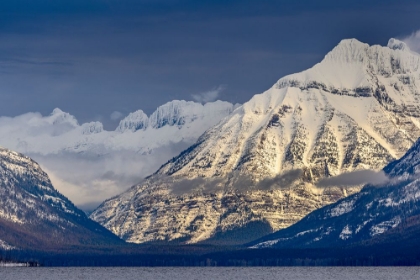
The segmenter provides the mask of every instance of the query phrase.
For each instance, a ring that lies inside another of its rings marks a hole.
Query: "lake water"
[[[96,280],[119,279],[171,280],[185,280],[242,279],[297,279],[326,280],[330,279],[339,280],[353,279],[362,280],[367,279],[372,280],[376,279],[380,280],[393,279],[420,279],[420,267],[252,267],[205,267],[201,268],[171,267],[158,267],[150,268],[140,267],[136,268],[128,267],[117,267],[103,268],[93,267],[51,268],[0,268],[0,277],[2,280],[35,279],[49,280],[50,279],[81,279]]]

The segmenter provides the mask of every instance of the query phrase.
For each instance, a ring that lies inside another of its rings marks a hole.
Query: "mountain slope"
[[[412,52],[401,42],[391,39],[387,47],[371,46],[352,39],[343,41],[325,56],[324,60],[306,71],[284,77],[266,92],[257,95],[236,110],[227,118],[204,133],[195,144],[164,165],[152,176],[121,195],[105,202],[90,216],[127,241],[138,243],[157,240],[174,240],[180,238],[190,243],[206,240],[215,234],[239,228],[256,221],[267,222],[273,230],[287,227],[296,222],[315,209],[358,191],[361,186],[341,189],[333,188],[323,192],[313,186],[318,179],[361,169],[381,169],[389,162],[403,155],[420,135],[420,56]]]
[[[407,229],[417,232],[420,228],[417,223],[420,212],[420,138],[415,145],[400,159],[389,164],[384,169],[391,179],[387,185],[380,187],[367,186],[361,192],[348,197],[334,204],[330,205],[311,213],[297,224],[256,241],[251,244],[254,248],[273,247],[316,247],[335,246],[361,242],[368,240],[372,244],[391,242],[394,236],[406,236],[400,230]],[[406,232],[410,239],[410,232]]]
[[[92,221],[80,210],[73,205],[69,200],[54,189],[47,175],[35,161],[21,154],[0,147],[0,246],[4,248],[45,248],[56,248],[66,245],[79,245],[100,244],[105,245],[121,243],[121,240],[98,224]]]

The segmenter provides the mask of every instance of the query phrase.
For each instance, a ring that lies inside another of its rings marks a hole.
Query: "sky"
[[[62,0],[1,0],[0,5],[0,116],[14,116],[29,112],[39,112],[46,116],[56,107],[71,113],[82,123],[95,120],[103,122],[106,129],[115,129],[119,120],[130,112],[141,109],[150,114],[158,106],[175,99],[194,100],[203,103],[218,99],[236,103],[242,103],[272,86],[282,76],[304,70],[318,62],[343,38],[355,38],[366,43],[386,45],[389,38],[394,37],[405,40],[413,50],[420,51],[420,2],[416,0],[397,1],[377,0],[355,0],[349,1],[321,0],[282,1],[216,0]]]

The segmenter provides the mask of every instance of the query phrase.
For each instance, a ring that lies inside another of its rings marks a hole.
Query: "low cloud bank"
[[[86,154],[64,153],[44,155],[38,154],[27,154],[32,158],[37,161],[50,177],[54,187],[64,195],[72,200],[73,203],[85,211],[91,211],[103,201],[123,192],[157,170],[169,158],[177,155],[179,151],[188,147],[191,143],[176,143],[178,144],[169,145],[154,150],[152,154],[142,154],[129,151],[111,151],[100,156],[93,154]]]
[[[196,192],[213,193],[228,188],[243,192],[254,190],[289,190],[294,187],[294,183],[303,176],[303,169],[294,169],[282,173],[272,178],[266,178],[257,182],[247,175],[237,172],[233,172],[222,178],[199,178],[178,180],[171,178],[158,178],[166,183],[171,191],[175,195],[183,195]],[[363,170],[359,170],[321,179],[314,184],[319,189],[325,188],[340,187],[342,188],[368,184],[379,187],[387,185],[391,182],[387,175],[383,171]]]
[[[386,184],[390,180],[387,176],[383,171],[363,170],[358,170],[351,172],[345,173],[332,177],[320,179],[315,185],[320,188],[337,187],[347,187],[368,184],[379,186]]]
[[[261,181],[257,184],[257,189],[263,190],[278,189],[282,190],[285,189],[289,189],[293,184],[296,180],[300,178],[303,172],[301,169],[297,169],[293,170],[290,170],[278,175],[273,178],[267,178]]]
[[[233,189],[240,192],[244,192],[252,190],[274,190],[278,189],[282,190],[291,188],[294,182],[300,178],[303,172],[301,169],[287,171],[272,178],[267,178],[257,182],[250,177],[249,175],[240,173],[236,171],[229,174],[223,177],[215,178],[204,178],[200,177],[191,179],[183,179],[179,180],[169,177],[159,177],[155,179],[163,183],[167,184],[172,194],[177,195],[178,196],[197,192],[208,193],[214,193],[222,190]]]

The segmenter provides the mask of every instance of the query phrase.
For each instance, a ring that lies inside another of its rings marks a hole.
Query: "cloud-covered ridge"
[[[387,176],[383,171],[363,170],[358,170],[356,171],[344,173],[333,177],[323,178],[316,182],[316,186],[320,188],[337,187],[345,187],[361,185],[367,184],[376,185],[382,185],[388,182],[390,180]]]
[[[14,117],[0,117],[0,145],[30,156],[39,162],[41,166],[47,170],[55,187],[77,204],[93,205],[98,204],[105,199],[118,194],[138,182],[144,177],[151,174],[166,161],[178,154],[196,141],[200,135],[234,110],[235,106],[231,103],[219,101],[205,104],[183,101],[173,101],[160,106],[149,118],[146,114],[143,119],[148,125],[139,129],[135,126],[127,126],[128,129],[109,131],[104,130],[102,123],[98,122],[85,123],[80,125],[75,117],[57,108],[49,116],[44,116],[39,113],[28,113]],[[121,118],[120,112],[114,112],[113,118]],[[136,118],[127,121],[136,122]]]
[[[173,195],[180,196],[199,192],[204,193],[216,193],[220,191],[234,190],[239,192],[243,192],[259,190],[265,191],[270,190],[288,190],[293,187],[293,183],[300,178],[303,172],[301,169],[295,169],[286,171],[271,178],[266,178],[260,181],[253,180],[251,176],[235,171],[228,174],[223,177],[209,178],[198,177],[191,179],[179,179],[168,176],[153,178],[161,184],[166,184]]]

